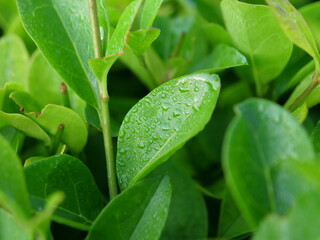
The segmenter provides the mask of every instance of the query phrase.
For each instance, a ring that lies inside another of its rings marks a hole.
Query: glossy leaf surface
[[[127,189],[116,198],[109,203],[96,220],[91,229],[87,238],[87,240],[101,240],[106,239],[121,240],[125,239],[138,240],[142,239],[149,240],[159,239],[161,232],[165,225],[169,209],[171,196],[171,185],[168,176],[147,179]]]
[[[148,174],[152,170],[166,160],[188,140],[202,130],[210,118],[217,100],[220,88],[220,81],[218,75],[211,75],[204,73],[189,75],[180,78],[174,79],[158,87],[137,103],[129,112],[126,116],[120,129],[118,140],[117,161],[117,173],[120,187],[122,190],[129,186]]]
[[[0,88],[2,88],[6,82],[15,82],[19,83],[26,88],[27,86],[27,80],[29,68],[28,57],[28,53],[21,39],[14,35],[9,35],[0,39]]]
[[[248,59],[249,64],[252,77],[256,82],[258,84],[264,84],[269,82],[279,75],[286,65],[291,54],[292,48],[292,44],[282,31],[274,17],[269,7],[261,5],[256,5],[240,2],[236,0],[223,0],[221,3],[222,10],[226,23],[227,29],[230,34],[235,45]]]
[[[86,62],[94,57],[93,46],[93,41],[90,20],[88,1],[84,0],[73,0],[69,1],[59,0],[17,0],[19,11],[25,28],[50,63],[63,78],[68,85],[82,98],[92,105],[96,105],[97,81]]]
[[[56,156],[39,160],[25,167],[25,173],[32,206],[37,211],[43,209],[46,200],[51,193],[58,191],[62,191],[65,195],[65,199],[58,207],[54,214],[53,219],[57,221],[68,225],[74,227],[87,230],[103,207],[102,197],[88,168],[79,160],[73,157],[66,155],[56,155]]]
[[[0,138],[0,167],[0,199],[1,203],[0,204],[15,214],[26,217],[30,216],[31,210],[27,192],[27,189],[23,173],[22,164],[9,144],[1,135]]]
[[[287,161],[295,159],[307,161],[314,157],[313,147],[305,131],[294,118],[291,114],[274,103],[260,99],[250,99],[237,106],[236,111],[237,115],[229,127],[224,141],[223,160],[223,164],[228,185],[233,196],[242,213],[249,224],[253,226],[257,226],[260,220],[267,214],[271,212],[282,214],[286,212],[290,206],[290,201],[286,197],[299,189],[299,186],[290,184],[293,188],[286,190],[285,184],[282,185],[281,181],[277,182],[277,166],[283,161]]]

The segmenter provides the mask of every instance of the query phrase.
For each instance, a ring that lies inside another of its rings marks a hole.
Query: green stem
[[[319,73],[318,75],[317,72],[313,75],[312,79],[311,84],[304,90],[300,96],[295,99],[295,101],[287,108],[292,112],[296,110],[296,109],[302,105],[305,100],[310,94],[319,84]]]
[[[112,141],[110,120],[109,105],[109,97],[107,89],[107,78],[103,81],[99,85],[100,102],[99,111],[100,122],[103,134],[105,152],[107,171],[109,194],[111,200],[118,195],[117,185],[115,169],[115,163],[113,153],[113,145]],[[102,56],[102,51],[100,38],[99,25],[98,15],[96,1],[94,0],[89,0],[89,4],[91,16],[91,23],[93,34],[94,47],[95,57],[100,59]]]
[[[60,90],[62,95],[63,101],[63,105],[68,108],[70,108],[71,105],[70,104],[68,89],[65,83],[63,81],[60,86]]]
[[[60,124],[58,127],[57,132],[53,139],[49,152],[49,156],[55,155],[57,152],[59,145],[61,141],[62,135],[64,131],[64,124]]]

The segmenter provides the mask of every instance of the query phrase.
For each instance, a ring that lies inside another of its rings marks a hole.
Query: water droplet
[[[166,98],[166,94],[162,93],[161,96],[161,98],[165,99]]]
[[[196,86],[194,89],[195,92],[199,92],[200,91],[199,87]]]
[[[138,146],[140,149],[144,149],[145,147],[145,146],[144,142],[139,142]]]
[[[173,113],[173,117],[176,118],[180,116],[182,114],[180,109],[176,109]]]
[[[161,126],[162,131],[169,131],[170,129],[169,125],[167,124],[169,123],[163,123]]]
[[[188,87],[184,86],[181,86],[180,85],[179,90],[181,93],[185,93],[190,91]]]
[[[138,109],[136,108],[134,108],[130,111],[133,113],[139,112],[138,111]]]
[[[170,107],[168,104],[164,103],[160,106],[162,107],[163,111],[167,111]]]

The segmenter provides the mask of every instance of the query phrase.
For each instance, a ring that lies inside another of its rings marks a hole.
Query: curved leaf
[[[102,240],[106,239],[119,240],[127,239],[134,240],[150,240],[159,239],[162,230],[165,225],[169,209],[171,194],[171,185],[168,177],[159,177],[155,178],[149,178],[129,188],[109,203],[96,220],[92,227],[86,240]]]
[[[163,1],[164,0],[145,0],[145,2],[142,11],[141,10],[140,27],[142,29],[147,29],[151,27],[154,20]]]
[[[6,123],[14,127],[26,135],[40,140],[44,142],[46,144],[44,145],[49,145],[51,141],[50,137],[48,136],[46,132],[44,132],[42,128],[33,121],[27,117],[21,114],[11,114],[0,111],[0,119],[4,120]]]
[[[50,194],[57,191],[62,191],[65,195],[65,200],[57,208],[54,214],[53,219],[59,222],[81,229],[88,229],[91,224],[102,209],[103,207],[102,197],[98,189],[90,172],[84,164],[79,160],[73,157],[66,155],[58,155],[53,157],[43,159],[32,163],[25,167],[25,173],[29,192],[31,199],[32,207],[36,210],[40,210],[44,208],[45,201]]]
[[[26,30],[36,43],[50,63],[63,78],[68,85],[83,99],[92,105],[97,105],[98,88],[97,81],[89,67],[87,61],[94,57],[92,31],[91,31],[89,7],[88,6],[88,1],[84,0],[72,0],[68,1],[62,0],[17,0],[18,6],[22,21]]]
[[[277,167],[283,162],[295,159],[303,161],[307,161],[314,158],[314,154],[313,147],[308,136],[305,131],[294,118],[291,114],[279,106],[266,100],[258,99],[250,99],[239,105],[236,110],[237,115],[229,127],[224,141],[223,158],[223,164],[227,182],[233,197],[247,222],[253,226],[257,226],[260,220],[267,214],[271,212],[282,214],[286,212],[290,206],[292,198],[287,197],[301,188],[299,184],[283,184],[288,181],[277,181],[279,175]],[[293,188],[288,188],[289,185]]]
[[[273,12],[277,18],[281,26],[288,37],[292,42],[301,48],[314,58],[318,67],[320,67],[320,61],[319,52],[313,35],[309,27],[306,22],[302,16],[288,0],[265,0],[271,8]]]
[[[7,141],[0,135],[0,173],[0,205],[5,207],[13,213],[22,216],[31,216],[31,210],[25,180],[24,178],[22,166],[20,161],[11,147]]]
[[[46,131],[52,135],[55,135],[60,126],[60,125],[64,125],[63,132],[61,139],[72,151],[79,152],[83,149],[87,141],[88,133],[87,126],[79,115],[72,110],[68,108],[57,105],[49,104],[39,113],[31,113],[26,115],[33,119],[37,123]]]
[[[210,118],[217,100],[220,88],[220,81],[218,75],[211,75],[204,73],[189,75],[172,80],[158,87],[137,103],[129,112],[126,116],[120,129],[118,140],[117,163],[117,172],[120,188],[123,189],[145,176],[152,170],[166,160],[188,140],[202,130]]]
[[[268,6],[248,4],[234,0],[222,0],[221,5],[222,11],[225,19],[227,28],[236,46],[248,59],[250,72],[252,77],[256,82],[257,86],[265,84],[269,82],[279,75],[286,65],[291,55],[292,48],[292,44],[281,29]]]
[[[22,40],[14,35],[9,35],[4,37],[0,41],[0,88],[2,88],[6,82],[15,82],[19,83],[26,88],[27,86],[27,78],[29,70],[29,66],[28,59],[29,58],[27,50]]]

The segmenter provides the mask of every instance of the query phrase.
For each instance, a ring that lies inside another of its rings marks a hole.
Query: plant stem
[[[103,134],[105,152],[107,171],[109,194],[111,200],[117,196],[117,184],[115,170],[115,164],[113,150],[113,145],[112,141],[110,120],[109,105],[109,97],[107,89],[107,78],[99,84],[100,105],[99,108],[99,112],[100,122]],[[98,16],[97,9],[96,0],[89,0],[89,4],[91,16],[91,22],[93,34],[94,47],[95,57],[100,59],[102,56],[102,51],[100,37]]]
[[[319,73],[318,75],[316,70],[316,73],[313,75],[312,80],[309,86],[302,92],[300,96],[295,99],[295,100],[288,108],[291,112],[295,111],[305,100],[309,95],[319,84]]]
[[[91,21],[91,25],[93,37],[94,51],[96,59],[97,58],[101,58],[102,56],[102,51],[100,37],[100,33],[99,24],[97,7],[96,0],[89,0],[90,17]]]

